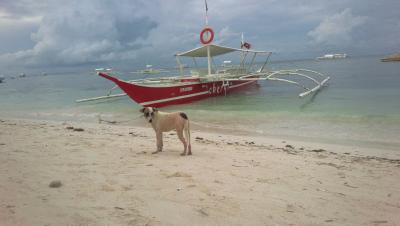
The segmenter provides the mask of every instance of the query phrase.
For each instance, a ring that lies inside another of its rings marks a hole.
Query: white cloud
[[[341,12],[334,15],[330,17],[326,17],[316,28],[308,33],[315,43],[319,44],[338,45],[346,45],[351,43],[352,39],[352,33],[354,29],[362,25],[367,21],[367,17],[361,16],[354,16],[349,8],[347,8]]]

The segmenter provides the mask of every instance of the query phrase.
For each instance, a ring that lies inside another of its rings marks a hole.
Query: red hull
[[[188,103],[194,101],[216,96],[223,96],[235,91],[241,90],[257,83],[257,80],[245,81],[231,81],[227,84],[222,81],[195,82],[188,84],[179,84],[168,86],[160,86],[160,87],[135,84],[123,81],[104,73],[99,72],[99,75],[115,83],[133,100],[137,103],[143,106],[160,107],[171,105]],[[251,79],[255,77],[247,77]]]

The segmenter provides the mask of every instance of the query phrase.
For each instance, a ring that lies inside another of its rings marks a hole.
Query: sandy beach
[[[238,136],[200,131],[193,127],[192,136],[193,156],[179,157],[182,147],[174,132],[166,133],[164,137],[164,152],[155,155],[151,154],[155,149],[155,135],[151,128],[115,125],[2,119],[0,123],[0,226],[21,225],[83,225],[183,225],[400,225],[400,153],[349,146],[294,141],[265,137]]]

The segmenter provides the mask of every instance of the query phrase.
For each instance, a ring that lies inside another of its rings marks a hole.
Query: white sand
[[[45,122],[6,119],[0,121],[0,225],[48,225],[83,225],[255,225],[400,225],[400,153],[385,154],[385,150],[366,150],[356,147],[294,142],[264,137],[245,137],[192,131],[193,156],[181,157],[182,146],[173,133],[167,133],[164,138],[164,152],[154,155],[150,153],[155,150],[155,134],[150,128],[130,127],[116,125]],[[48,185],[55,180],[61,181],[62,187],[52,188]],[[67,129],[68,126],[83,128],[81,132]],[[376,155],[370,156],[361,155],[375,151]],[[321,152],[311,151],[323,148]]]

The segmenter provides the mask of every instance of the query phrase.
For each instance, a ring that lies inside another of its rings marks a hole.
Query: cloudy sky
[[[178,51],[183,51],[199,46],[199,33],[204,25],[204,0],[41,0],[0,0],[0,67],[46,67],[112,64],[112,62],[135,62],[135,65],[154,64],[174,64],[173,54]],[[239,47],[241,31],[245,34],[245,39],[252,44],[255,49],[274,51],[276,59],[290,59],[313,58],[324,53],[343,52],[353,56],[358,55],[385,54],[400,51],[400,0],[394,0],[218,0],[208,0],[209,23],[216,33],[216,43],[235,47]]]

